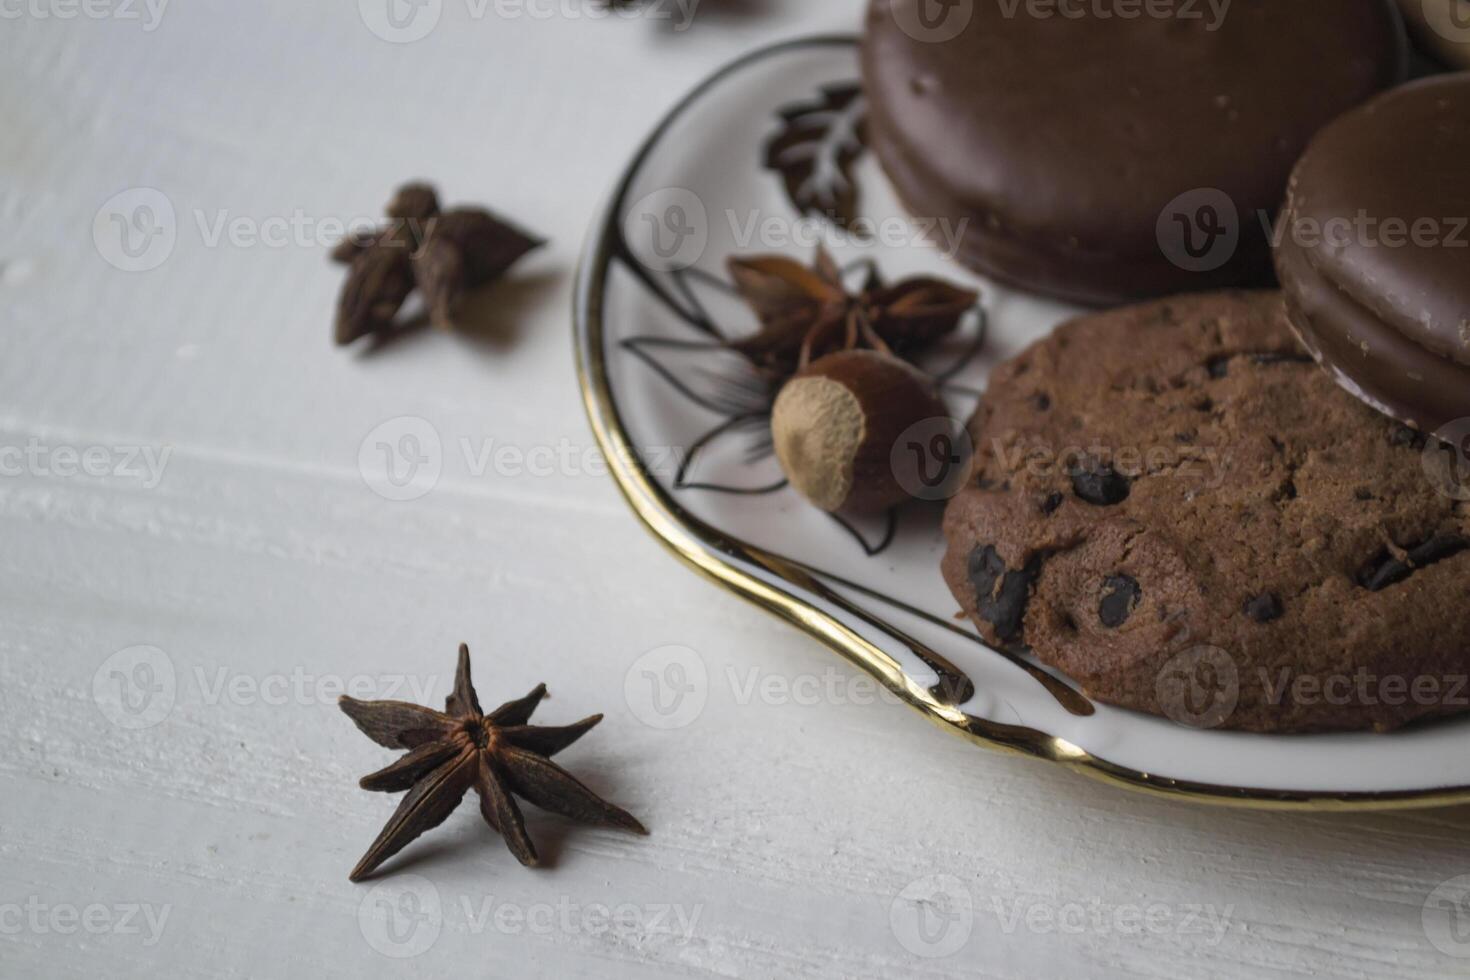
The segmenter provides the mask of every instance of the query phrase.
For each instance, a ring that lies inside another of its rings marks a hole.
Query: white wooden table
[[[694,976],[1275,977],[1440,977],[1470,973],[1470,952],[1424,904],[1437,884],[1470,871],[1470,810],[1338,817],[1235,812],[1156,801],[973,747],[876,698],[871,684],[813,642],[685,572],[641,530],[599,468],[575,386],[569,340],[570,281],[588,216],[641,135],[684,90],[725,60],[776,37],[857,27],[858,0],[754,4],[754,16],[704,19],[680,32],[671,1],[644,18],[594,18],[578,0],[432,1],[439,22],[416,42],[383,19],[384,0],[326,2],[184,0],[171,4],[15,0],[0,5],[0,794],[0,977]],[[497,703],[545,679],[554,693],[538,717],[555,723],[605,710],[606,722],[564,761],[653,828],[647,840],[530,816],[550,869],[522,870],[468,804],[364,886],[345,878],[394,805],[356,788],[357,777],[389,761],[333,705],[339,691],[441,700],[459,640],[476,650],[482,698]],[[325,252],[341,221],[375,215],[395,183],[413,174],[436,180],[448,200],[490,203],[553,240],[497,291],[494,324],[473,338],[422,332],[375,354],[333,349],[328,336],[338,276]],[[401,417],[425,418],[440,441],[441,476],[418,500],[390,501],[366,485],[377,441],[404,433]],[[689,648],[706,674],[672,728],[652,725],[640,657],[669,644]],[[126,252],[112,215],[139,218]]]

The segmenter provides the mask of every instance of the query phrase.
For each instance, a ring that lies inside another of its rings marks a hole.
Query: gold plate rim
[[[642,462],[622,422],[606,371],[602,298],[614,250],[616,215],[639,169],[671,124],[708,89],[752,62],[801,47],[855,45],[858,39],[850,35],[822,35],[781,42],[754,50],[713,73],[672,106],[634,154],[590,228],[577,273],[574,290],[573,339],[579,390],[592,431],[617,487],[644,527],[682,562],[707,579],[803,630],[871,675],[928,720],[985,748],[1049,761],[1097,781],[1162,798],[1257,810],[1359,812],[1432,808],[1470,803],[1470,787],[1458,786],[1419,790],[1330,792],[1236,787],[1157,776],[1100,758],[1066,740],[1034,729],[978,719],[942,702],[906,674],[889,654],[793,593],[753,575],[728,560],[733,555],[767,569],[783,583],[800,587],[803,573],[779,557],[725,535],[688,514],[656,483]]]

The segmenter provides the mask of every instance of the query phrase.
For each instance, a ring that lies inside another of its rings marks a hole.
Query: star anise
[[[350,266],[340,297],[336,325],[336,343],[345,345],[365,335],[384,333],[394,327],[397,314],[415,288],[423,291],[434,324],[445,327],[454,326],[464,293],[500,277],[518,258],[545,243],[506,223],[481,207],[463,207],[442,211],[433,187],[423,184],[409,184],[401,187],[387,209],[389,224],[376,232],[344,239],[332,253],[335,260]]]
[[[501,834],[521,864],[534,867],[539,862],[514,796],[519,796],[541,808],[586,823],[616,827],[642,834],[648,832],[634,816],[603,800],[550,759],[602,721],[600,713],[563,727],[532,726],[526,723],[547,692],[544,684],[486,714],[482,711],[471,681],[469,649],[461,644],[453,692],[447,698],[444,712],[401,701],[362,701],[343,696],[339,706],[369,738],[386,747],[409,750],[397,762],[360,780],[363,790],[408,793],[349,877],[360,881],[421,834],[443,823],[472,786],[478,793],[482,818]]]
[[[857,294],[847,291],[841,271],[824,248],[819,247],[812,268],[778,255],[729,259],[728,267],[738,293],[755,312],[761,329],[729,345],[777,380],[784,379],[814,359],[836,351],[867,348],[907,358],[955,330],[964,314],[977,302],[978,293],[935,278],[914,277],[886,286],[873,269]]]

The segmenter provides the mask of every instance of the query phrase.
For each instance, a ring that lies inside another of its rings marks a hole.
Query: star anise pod
[[[477,791],[482,818],[501,834],[521,864],[533,867],[539,860],[514,797],[518,796],[542,808],[585,823],[617,827],[644,835],[648,832],[634,816],[603,800],[550,759],[602,721],[600,713],[563,727],[532,726],[527,722],[547,692],[544,683],[523,696],[484,714],[471,681],[469,649],[461,644],[453,692],[447,698],[444,712],[400,701],[362,701],[343,696],[340,706],[365,734],[383,747],[409,750],[395,763],[360,780],[363,790],[408,793],[349,877],[360,881],[421,834],[443,823],[472,786]]]
[[[488,211],[478,208],[460,208],[443,213],[434,221],[429,235],[411,259],[414,276],[428,303],[432,321],[447,328],[456,325],[462,299],[468,291],[497,279],[522,256],[545,243],[499,220]]]
[[[434,189],[421,183],[402,186],[386,210],[391,221],[378,232],[347,238],[333,251],[333,258],[350,266],[340,297],[336,326],[336,341],[339,345],[393,328],[397,314],[415,288],[423,291],[434,324],[446,327],[454,325],[464,293],[500,277],[519,258],[544,243],[478,207],[463,207],[441,211]]]
[[[365,335],[383,332],[391,327],[398,312],[415,287],[411,261],[412,254],[424,241],[430,222],[439,214],[439,204],[434,190],[426,185],[411,184],[401,187],[386,209],[391,222],[377,233],[347,237],[332,251],[333,260],[349,265],[349,271],[340,294],[335,332],[336,343],[343,345]]]
[[[812,268],[780,255],[729,259],[728,267],[738,293],[754,311],[761,325],[758,332],[729,344],[763,371],[780,381],[811,361],[838,350],[870,349],[908,358],[955,330],[964,314],[977,302],[978,293],[935,278],[915,277],[885,286],[873,271],[856,295],[847,290],[840,271],[825,248],[819,247]]]

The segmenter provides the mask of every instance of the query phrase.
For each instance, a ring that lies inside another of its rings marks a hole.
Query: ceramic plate
[[[726,256],[779,252],[809,262],[820,241],[855,278],[876,267],[888,281],[923,272],[976,286],[982,298],[950,343],[928,356],[924,367],[946,379],[945,395],[956,418],[968,417],[992,367],[1078,311],[970,276],[945,256],[952,229],[919,226],[907,220],[879,169],[861,145],[862,101],[853,39],[828,37],[786,43],[749,55],[706,80],[669,113],[631,162],[592,228],[577,286],[576,341],[583,392],[593,427],[619,484],[638,517],[683,560],[721,585],[793,622],[874,675],[927,717],[985,744],[1037,756],[1116,783],[1200,800],[1261,806],[1358,808],[1431,805],[1470,800],[1470,720],[1421,726],[1390,735],[1267,736],[1204,730],[1087,701],[1068,681],[1017,655],[992,650],[964,620],[939,573],[942,503],[909,505],[891,519],[847,525],[805,504],[785,483],[769,446],[769,396],[742,359],[719,345],[754,329],[753,317],[729,292]],[[1204,705],[1224,693],[1199,674],[1176,678],[1189,704]],[[835,210],[864,219],[843,229],[815,213]]]

